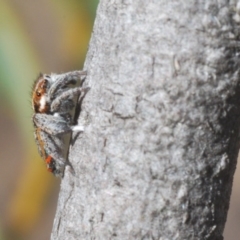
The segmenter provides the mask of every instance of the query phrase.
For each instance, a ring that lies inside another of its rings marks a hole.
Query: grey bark
[[[85,124],[85,132],[77,136],[71,147],[69,158],[76,172],[75,176],[67,169],[63,180],[51,239],[159,239],[163,240],[186,239],[221,239],[226,219],[239,146],[240,87],[239,66],[239,37],[240,5],[236,1],[218,0],[187,1],[170,0],[102,0],[99,4],[93,33],[85,65],[88,75],[85,84],[91,87],[83,102],[79,123]]]

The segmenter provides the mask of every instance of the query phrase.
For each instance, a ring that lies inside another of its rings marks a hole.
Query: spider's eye
[[[36,92],[36,94],[39,98],[41,95],[41,93],[40,92]]]

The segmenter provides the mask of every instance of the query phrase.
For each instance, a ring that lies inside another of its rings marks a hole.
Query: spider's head
[[[32,106],[36,114],[37,113],[48,113],[49,111],[49,104],[47,100],[47,92],[49,83],[48,80],[47,81],[41,73],[34,83],[32,90]]]

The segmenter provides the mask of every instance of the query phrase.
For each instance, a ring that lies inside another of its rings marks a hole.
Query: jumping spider
[[[56,176],[63,177],[65,166],[70,163],[64,158],[63,150],[64,148],[64,136],[66,133],[70,133],[74,131],[82,131],[84,130],[83,126],[73,125],[73,119],[70,113],[75,106],[76,105],[74,99],[76,96],[83,95],[90,89],[88,87],[84,88],[75,86],[81,78],[86,76],[86,71],[74,71],[62,74],[52,74],[48,75],[44,74],[40,74],[36,81],[34,83],[32,91],[32,106],[35,113],[32,118],[35,131],[34,134],[40,155],[45,161],[48,171],[52,172]],[[75,87],[71,87],[72,84]]]

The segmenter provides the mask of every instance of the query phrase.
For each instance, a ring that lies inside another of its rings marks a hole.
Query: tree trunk
[[[239,41],[240,4],[235,0],[172,1],[160,0],[101,0],[99,6],[85,67],[89,74],[84,84],[92,87],[83,101],[79,124],[85,124],[85,132],[79,135],[74,135],[69,157],[75,171],[75,177],[67,168],[61,186],[61,190],[51,240],[90,239],[150,239],[173,240],[206,239],[217,240],[221,239],[226,219],[239,146],[240,99],[239,56]]]

